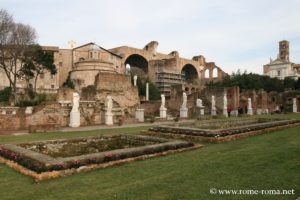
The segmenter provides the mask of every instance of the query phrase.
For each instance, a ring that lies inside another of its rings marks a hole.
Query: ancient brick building
[[[142,49],[125,46],[114,48],[108,50],[93,43],[89,43],[76,47],[72,43],[69,49],[62,49],[58,47],[50,46],[44,46],[43,49],[53,53],[55,62],[54,63],[58,69],[58,73],[54,76],[47,72],[39,76],[37,83],[37,89],[42,92],[56,92],[63,84],[66,80],[69,74],[74,82],[77,90],[79,90],[90,85],[94,85],[96,75],[100,72],[115,74],[126,74],[130,71],[130,75],[136,75],[141,78],[147,78],[158,86],[161,92],[169,96],[172,85],[180,84],[184,85],[186,91],[195,91],[200,89],[202,83],[209,81],[214,81],[219,80],[226,75],[224,71],[213,62],[206,62],[202,55],[196,56],[191,59],[182,58],[176,50],[168,54],[159,53],[157,50],[158,42],[152,41]],[[0,71],[0,90],[10,85],[2,71]],[[25,82],[20,80],[18,83],[18,88],[25,88]]]

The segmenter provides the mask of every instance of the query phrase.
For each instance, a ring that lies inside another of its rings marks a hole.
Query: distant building
[[[287,77],[288,77],[292,78],[296,80],[300,77],[300,64],[296,64],[290,61],[289,52],[289,42],[285,40],[279,42],[279,55],[278,53],[277,59],[273,60],[274,59],[270,59],[270,63],[263,66],[264,68],[264,74],[273,78],[283,79]]]
[[[157,52],[158,42],[154,41],[149,43],[142,49],[126,46],[117,47],[109,50],[91,42],[77,47],[74,41],[69,41],[69,49],[62,49],[56,46],[42,46],[43,49],[53,54],[54,58],[54,63],[58,69],[57,74],[53,75],[46,71],[38,77],[36,88],[38,92],[52,93],[56,93],[60,87],[62,87],[68,76],[73,80],[76,90],[81,91],[81,89],[89,86],[94,85],[97,74],[101,72],[116,74],[127,74],[136,75],[140,78],[149,80],[157,85],[161,93],[164,93],[167,98],[170,96],[171,86],[176,85],[182,85],[187,93],[195,92],[203,83],[222,80],[223,77],[227,75],[220,67],[216,66],[214,62],[206,62],[203,55],[195,56],[191,59],[182,58],[177,51],[173,51],[167,54]],[[1,68],[0,71],[0,90],[10,85],[5,73]],[[25,80],[17,80],[17,89],[24,90],[27,86]],[[30,85],[34,85],[34,80],[30,80]]]

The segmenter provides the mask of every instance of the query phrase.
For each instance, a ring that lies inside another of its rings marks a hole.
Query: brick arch
[[[213,63],[210,63],[208,64],[204,67],[203,72],[201,78],[202,76],[203,80],[208,81],[216,81],[220,80],[225,76],[227,75],[221,68],[217,66]],[[215,70],[215,74],[214,72]],[[210,76],[207,76],[208,75]]]
[[[191,82],[195,80],[198,80],[200,76],[199,74],[200,74],[196,67],[192,64],[188,63],[186,64],[181,67],[181,73],[184,73],[185,75],[185,77],[187,82]]]
[[[139,54],[130,54],[129,56],[128,54],[124,60],[124,67],[125,69],[127,64],[130,65],[131,70],[131,74],[137,75],[140,77],[144,77],[144,78],[148,77],[149,68],[149,64],[147,59],[143,56]]]

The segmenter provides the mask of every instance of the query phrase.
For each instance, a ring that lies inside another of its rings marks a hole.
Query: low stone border
[[[253,135],[257,135],[278,130],[299,126],[300,124],[300,123],[293,123],[295,124],[290,124],[273,127],[266,128],[258,130],[250,131],[242,133],[227,136],[221,137],[222,136],[216,137],[211,137],[199,136],[175,133],[162,133],[154,131],[147,131],[143,133],[150,136],[156,136],[168,138],[182,139],[190,141],[207,142],[219,143],[220,142],[227,142],[239,139],[248,137]]]
[[[163,126],[159,126],[150,128],[149,131],[162,133],[163,134],[167,133],[180,134],[193,136],[214,137],[222,137],[245,133],[247,132],[265,129],[273,127],[281,126],[298,123],[300,122],[299,120],[277,120],[273,121],[267,122],[262,123],[252,124],[244,126],[240,126],[231,128],[217,129],[205,129],[197,128],[185,127]]]
[[[27,176],[33,177],[36,182],[62,177],[67,176],[78,173],[91,171],[92,170],[106,168],[114,166],[132,162],[140,160],[145,160],[145,159],[157,157],[171,154],[193,150],[200,148],[204,147],[203,146],[198,144],[191,147],[181,148],[183,149],[170,150],[162,152],[151,154],[144,155],[136,157],[113,161],[107,162],[108,163],[92,164],[88,165],[77,168],[73,168],[64,170],[47,172],[40,173],[40,174],[26,168],[13,161],[6,159],[0,156],[0,163],[5,164],[11,168]]]

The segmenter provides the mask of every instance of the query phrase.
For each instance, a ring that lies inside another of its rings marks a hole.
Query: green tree
[[[69,72],[67,79],[63,84],[64,87],[67,87],[73,89],[75,88],[74,82],[72,81],[70,73]]]
[[[291,86],[296,84],[293,79],[288,79],[284,81],[276,78],[272,78],[268,76],[251,73],[247,73],[246,70],[242,75],[239,69],[236,73],[233,72],[231,76],[224,77],[223,81],[217,82],[211,82],[207,84],[207,86],[226,87],[239,86],[242,91],[244,90],[255,89],[257,90],[262,88],[263,89],[268,92],[272,91],[276,91],[281,92],[285,90],[283,89],[290,88]],[[293,89],[295,86],[292,87]],[[299,85],[300,87],[300,82]]]
[[[296,81],[293,79],[289,77],[286,77],[283,82],[284,82],[284,88],[295,89]]]
[[[295,88],[296,90],[300,90],[300,78],[298,78],[298,79],[295,83]]]
[[[36,92],[37,83],[38,77],[42,74],[46,72],[50,72],[53,76],[57,73],[57,69],[55,65],[54,64],[54,56],[52,52],[44,51],[41,46],[37,45],[32,45],[30,49],[29,47],[26,52],[25,50],[23,61],[24,62],[24,66],[21,71],[24,79],[29,83],[30,79],[34,78],[34,91]]]
[[[160,98],[160,94],[159,90],[155,84],[153,83],[148,79],[141,80],[139,77],[137,80],[137,84],[139,95],[140,96],[145,96],[146,94],[146,84],[148,81],[149,85],[149,100],[159,100]]]
[[[151,82],[149,82],[149,100],[159,100],[160,98],[160,92],[158,88],[157,89],[156,85]]]
[[[36,36],[35,29],[28,25],[23,24],[14,22],[12,16],[5,10],[0,9],[0,67],[4,72],[9,82],[11,88],[11,92],[13,103],[16,103],[17,84],[17,80],[20,80],[20,75],[23,69],[24,65],[23,61],[25,56],[24,54],[27,49],[35,42]]]

